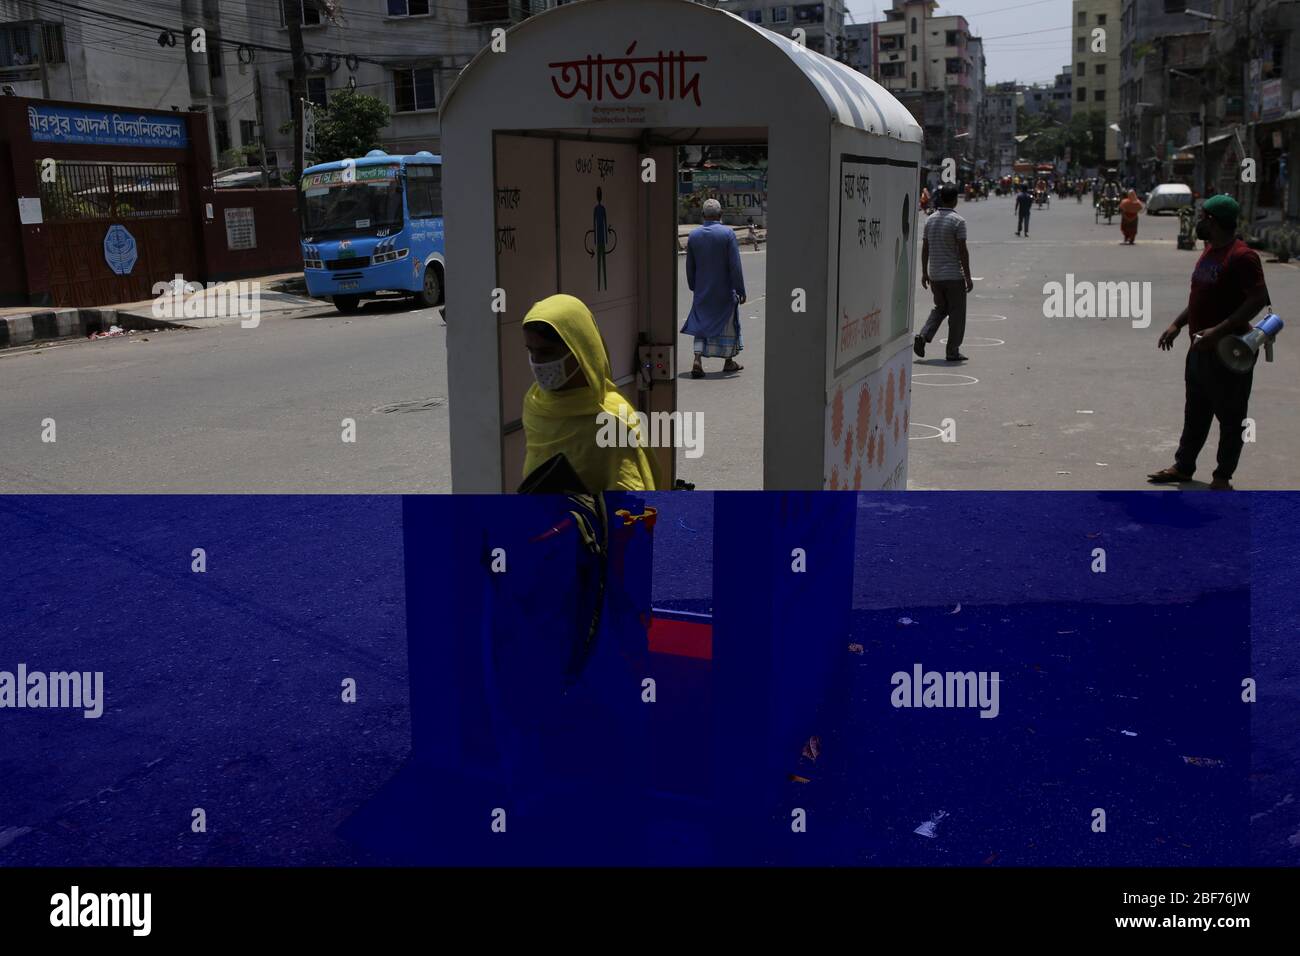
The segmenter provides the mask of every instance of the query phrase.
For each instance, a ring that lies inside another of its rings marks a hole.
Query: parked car
[[[1146,210],[1149,215],[1155,215],[1159,213],[1169,211],[1176,212],[1181,208],[1193,205],[1193,193],[1189,186],[1179,183],[1168,183],[1158,185],[1151,192],[1146,203]]]

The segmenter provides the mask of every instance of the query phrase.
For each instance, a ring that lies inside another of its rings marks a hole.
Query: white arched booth
[[[560,291],[580,297],[597,317],[620,389],[644,412],[679,410],[676,377],[637,381],[638,343],[673,350],[678,334],[677,233],[677,147],[687,144],[766,144],[768,152],[767,260],[766,299],[763,405],[763,486],[768,489],[903,488],[906,482],[911,322],[922,133],[909,112],[886,91],[862,74],[726,12],[683,0],[580,0],[525,20],[475,57],[449,90],[442,106],[447,277],[446,307],[453,490],[458,493],[512,491],[520,481],[524,450],[520,404],[531,379],[521,332],[522,317],[535,301]],[[598,203],[613,232],[602,275],[592,253],[593,211]],[[672,472],[672,449],[661,449],[667,474]],[[689,367],[690,355],[676,357],[676,373]]]

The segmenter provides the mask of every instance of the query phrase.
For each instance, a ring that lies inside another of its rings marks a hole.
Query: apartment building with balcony
[[[1073,0],[1072,16],[1073,86],[1073,113],[1078,114],[1103,113],[1106,125],[1105,159],[1108,164],[1118,162],[1121,156],[1119,135],[1122,34],[1122,0]]]

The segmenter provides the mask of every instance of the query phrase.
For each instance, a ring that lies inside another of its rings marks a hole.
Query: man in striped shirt
[[[924,358],[926,344],[932,341],[944,319],[949,319],[949,330],[946,345],[946,360],[951,361],[967,361],[966,357],[958,351],[964,336],[966,320],[966,296],[973,288],[966,238],[966,221],[954,211],[959,189],[954,184],[946,184],[939,191],[937,212],[925,223],[921,255],[923,288],[931,288],[935,304],[922,330],[914,339],[914,353]]]

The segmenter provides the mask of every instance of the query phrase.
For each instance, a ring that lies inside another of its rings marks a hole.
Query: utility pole
[[[289,35],[292,60],[291,100],[294,130],[294,175],[300,177],[304,166],[304,122],[302,101],[305,95],[306,69],[302,31],[302,6],[311,0],[290,0],[284,6]]]
[[[257,131],[262,173],[262,184],[265,188],[270,186],[266,154],[262,88],[260,80],[260,70],[254,67],[254,93],[257,122]]]
[[[49,77],[45,41],[45,24],[41,21],[37,21],[31,26],[35,39],[34,46],[38,54],[43,99],[50,99]]]
[[[1254,137],[1253,105],[1251,101],[1254,90],[1251,85],[1255,49],[1254,38],[1251,26],[1251,20],[1254,4],[1253,0],[1247,0],[1245,12],[1246,47],[1246,61],[1245,68],[1247,80],[1243,85],[1246,114],[1246,139],[1245,146],[1246,158],[1253,158],[1252,154],[1256,151]],[[1255,206],[1257,189],[1256,181],[1252,181],[1247,188],[1246,218],[1247,230],[1253,229],[1255,218]],[[1255,177],[1260,173],[1256,168]]]

